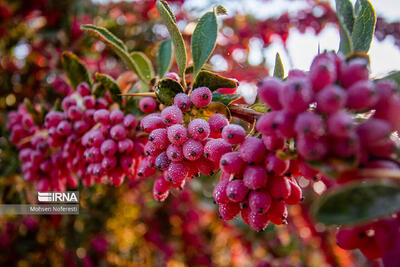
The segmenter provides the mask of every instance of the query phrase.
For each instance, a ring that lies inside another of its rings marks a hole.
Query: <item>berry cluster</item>
[[[277,157],[277,150],[283,148],[285,144],[283,139],[277,139],[273,140],[266,138],[262,139],[251,136],[246,138],[244,129],[240,125],[231,124],[223,128],[222,134],[225,142],[235,145],[235,151],[226,153],[220,158],[219,165],[222,171],[221,179],[214,189],[213,194],[215,202],[219,204],[219,208],[220,216],[225,220],[231,220],[240,212],[244,222],[249,225],[257,231],[264,230],[269,222],[279,225],[285,223],[288,214],[286,204],[291,205],[299,203],[302,198],[302,192],[296,180],[289,174],[290,160],[283,160]]]
[[[40,134],[40,127],[34,123],[33,117],[28,111],[25,105],[20,104],[17,111],[9,113],[9,122],[7,128],[11,133],[9,138],[12,143],[16,144],[19,151],[19,159],[22,163],[21,167],[25,180],[29,182],[36,181],[36,189],[39,191],[48,191],[51,187],[55,190],[65,190],[66,185],[72,187],[76,187],[77,183],[76,179],[72,177],[63,162],[61,151],[51,153],[49,144],[46,139],[46,137]],[[33,107],[38,110],[40,107]]]
[[[125,175],[135,178],[135,168],[139,163],[143,147],[139,139],[135,138],[137,121],[132,114],[124,115],[120,109],[108,110],[112,103],[110,97],[96,99],[91,93],[91,89],[85,82],[77,86],[77,92],[73,92],[64,98],[61,103],[61,111],[51,111],[46,114],[43,126],[33,125],[32,115],[27,112],[25,107],[21,106],[17,113],[9,113],[10,121],[8,127],[11,131],[10,140],[19,147],[19,158],[23,162],[22,169],[26,181],[36,181],[37,191],[47,191],[51,189],[56,191],[65,190],[66,186],[75,187],[79,184],[76,177],[81,177],[83,185],[89,186],[95,182],[102,182],[107,175],[110,179],[111,183],[115,185],[120,185]]]
[[[187,127],[184,126],[184,117],[183,113],[189,110],[192,104],[197,107],[206,107],[212,100],[212,93],[207,87],[199,87],[192,91],[190,97],[183,93],[177,94],[174,98],[174,105],[166,107],[159,113],[153,113],[144,117],[140,122],[140,126],[143,131],[149,134],[148,141],[144,147],[144,151],[147,156],[141,163],[138,170],[138,176],[143,177],[149,177],[154,175],[158,169],[164,174],[155,180],[153,194],[156,200],[162,201],[166,199],[169,193],[170,187],[183,188],[187,180],[199,173],[210,175],[216,170],[216,164],[208,158],[207,150],[214,149],[210,143],[213,139],[209,139],[210,136],[216,137],[221,132],[221,128],[228,124],[227,118],[220,114],[216,114],[209,118],[209,122],[203,119],[198,118],[194,119],[188,123]],[[223,143],[230,149],[230,145]],[[217,143],[214,148],[218,147]]]
[[[376,159],[389,160],[395,151],[396,143],[391,137],[393,131],[399,129],[399,118],[395,115],[400,107],[400,96],[396,91],[397,85],[389,80],[380,81],[375,83],[369,80],[368,62],[364,59],[360,58],[345,62],[341,56],[333,53],[323,53],[315,58],[308,73],[295,70],[289,73],[287,80],[283,82],[275,78],[267,78],[260,85],[258,91],[259,98],[271,108],[271,112],[259,117],[256,128],[263,135],[263,139],[270,138],[278,138],[294,139],[298,156],[298,172],[307,178],[314,178],[318,172],[310,168],[310,164],[315,163],[329,164],[332,160],[340,159],[343,163],[351,160],[355,164],[342,169],[359,172],[357,168],[367,166]],[[342,177],[346,176],[346,172],[342,172]],[[374,108],[375,114],[370,113]]]
[[[366,225],[342,228],[337,232],[336,237],[338,246],[346,250],[360,249],[364,256],[371,260],[375,259],[382,258],[385,266],[396,266],[399,261],[399,256],[398,252],[400,248],[400,244],[399,240],[400,234],[399,230],[400,228],[400,218],[398,212],[395,218],[383,219]]]

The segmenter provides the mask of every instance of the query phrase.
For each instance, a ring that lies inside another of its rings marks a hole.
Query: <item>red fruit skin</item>
[[[288,179],[286,177],[278,176],[274,176],[269,178],[268,184],[268,188],[271,195],[274,199],[283,200],[287,199],[290,195],[291,191],[291,186]]]
[[[309,74],[312,85],[314,91],[317,92],[321,90],[325,87],[335,82],[337,77],[336,68],[335,63],[328,59],[318,59],[318,55],[311,65]]]
[[[245,185],[244,186],[243,180],[237,179],[229,182],[226,188],[226,193],[231,202],[242,202],[246,197],[249,190]]]
[[[213,191],[213,193],[214,201],[219,204],[226,204],[230,202],[230,201],[226,193],[226,188],[229,182],[229,179],[223,179],[225,180],[221,180],[215,187]]]
[[[346,64],[346,63],[343,64],[341,69],[341,73],[339,79],[343,87],[348,88],[355,83],[359,81],[368,80],[369,75],[368,64],[367,60],[359,58],[360,59],[355,59]]]
[[[369,239],[364,241],[366,242],[363,242],[360,248],[359,248],[360,250],[366,258],[370,260],[374,260],[380,258],[381,258],[382,253],[379,247],[376,243],[374,239],[375,238],[367,238]]]
[[[249,188],[254,190],[262,188],[266,186],[268,182],[268,177],[264,167],[258,166],[247,166],[245,169],[243,176],[243,180],[246,186]]]
[[[269,218],[267,214],[262,214],[255,212],[250,212],[248,216],[248,221],[250,225],[253,229],[257,231],[261,231],[265,229],[267,227]]]
[[[243,161],[250,163],[256,163],[261,162],[263,161],[265,157],[266,151],[265,147],[261,139],[254,137],[248,137],[241,145],[239,149],[239,152],[241,157]]]
[[[268,154],[265,160],[265,167],[268,174],[279,176],[284,174],[288,171],[290,162],[289,160],[282,160],[272,153]]]
[[[351,250],[359,248],[362,244],[362,239],[359,238],[359,234],[357,230],[352,228],[348,229],[340,229],[336,234],[336,239],[337,245],[343,249],[347,250]]]
[[[285,146],[285,138],[278,136],[271,136],[263,135],[262,138],[264,144],[267,150],[272,151],[280,150],[284,148]]]
[[[391,97],[384,105],[377,107],[374,116],[376,118],[382,119],[388,122],[394,130],[399,131],[400,129],[400,116],[397,115],[400,114],[400,97],[396,95],[396,96]]]
[[[400,247],[400,221],[398,216],[397,218],[383,219],[374,224],[375,236],[375,241],[378,245],[382,254],[382,260],[385,267],[393,267],[400,266],[400,253],[399,255]]]
[[[226,204],[220,204],[219,207],[219,211],[220,215],[223,220],[230,220],[234,218],[240,211],[240,204],[238,203],[230,202]]]
[[[285,198],[285,203],[289,205],[295,205],[299,203],[302,199],[302,191],[300,187],[297,183],[297,182],[290,180],[292,181],[289,181],[291,187],[290,192],[291,192],[288,198],[286,200]]]
[[[274,200],[272,203],[270,208],[268,212],[267,213],[270,221],[275,224],[278,225],[284,224],[288,215],[287,208],[284,202],[282,201]]]
[[[270,77],[262,81],[258,88],[258,96],[260,100],[267,104],[272,110],[280,110],[282,107],[279,100],[279,91],[282,90],[283,86],[282,82],[278,79],[274,77]]]
[[[258,191],[252,191],[249,195],[248,199],[248,203],[249,207],[252,212],[260,213],[266,213],[269,209],[272,203],[272,199],[269,193],[265,190],[262,190]]]

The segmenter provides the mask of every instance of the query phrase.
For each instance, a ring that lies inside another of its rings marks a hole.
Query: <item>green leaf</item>
[[[181,76],[183,84],[185,85],[185,80],[184,73],[185,73],[187,57],[185,45],[183,38],[176,24],[176,20],[169,7],[166,1],[159,0],[156,2],[156,6],[169,32],[174,47],[176,59],[180,76]]]
[[[105,74],[97,73],[95,75],[95,79],[99,84],[96,88],[95,92],[97,95],[97,92],[102,92],[103,94],[107,91],[111,92],[110,93],[111,99],[119,104],[121,104],[122,100],[121,94],[121,90],[116,81],[111,77]]]
[[[27,98],[25,98],[24,101],[24,105],[25,107],[28,112],[29,113],[34,116],[38,116],[39,114],[39,113],[34,106],[31,101]]]
[[[164,76],[169,70],[171,66],[172,62],[172,47],[171,40],[169,39],[161,42],[158,48],[158,73],[160,78],[164,77]]]
[[[90,86],[91,86],[91,79],[89,71],[87,69],[80,59],[74,54],[70,52],[66,51],[62,53],[62,56],[61,61],[64,69],[70,81],[71,84],[75,89],[80,83],[85,82]]]
[[[400,210],[400,188],[399,184],[385,182],[381,180],[379,181],[370,180],[370,181],[344,186],[326,193],[314,203],[312,209],[314,217],[317,221],[328,225],[333,224],[340,224],[340,225],[361,223],[392,214]]]
[[[266,113],[269,109],[269,107],[265,104],[261,102],[256,102],[258,103],[255,103],[248,107],[251,109],[259,112]]]
[[[202,67],[208,60],[212,53],[215,48],[218,30],[217,14],[223,14],[227,11],[221,6],[217,6],[214,11],[205,13],[200,19],[193,33],[191,40],[191,48],[193,60],[194,72],[194,78],[198,74]]]
[[[209,88],[212,92],[220,88],[236,88],[238,85],[237,81],[236,81],[232,79],[226,78],[217,74],[213,73],[209,71],[201,70],[203,71],[200,71],[195,80],[193,85],[193,89],[204,86]]]
[[[351,34],[353,30],[354,18],[354,13],[353,6],[350,0],[336,0],[336,12],[340,27],[340,44],[339,51],[347,55],[353,51],[353,44],[351,38]]]
[[[276,55],[275,62],[275,64],[273,76],[278,78],[283,79],[284,77],[284,69],[282,61],[280,56],[278,52]]]
[[[356,4],[355,13],[356,16],[351,37],[352,39],[353,47],[354,51],[363,51],[368,52],[373,38],[375,27],[376,21],[376,17],[374,9],[370,2],[367,0],[357,0]]]
[[[103,42],[119,56],[123,60],[127,67],[134,71],[138,75],[139,79],[146,82],[146,78],[139,69],[138,65],[136,63],[129,54],[127,48],[122,41],[106,29],[101,27],[93,25],[87,24],[81,26],[82,31],[86,32],[93,37]]]
[[[148,83],[154,76],[154,70],[152,64],[150,60],[144,53],[140,52],[132,52],[131,55],[132,58],[136,64],[138,69],[136,70],[141,73],[140,76],[142,76],[145,80],[143,81]]]
[[[235,100],[239,99],[241,96],[238,94],[229,94],[214,92],[213,94],[212,101],[214,102],[218,102],[222,103],[227,106],[233,102]]]
[[[167,78],[160,80],[156,86],[155,91],[157,97],[160,102],[165,105],[169,105],[173,104],[173,102],[175,95],[179,93],[183,93],[184,91],[183,87],[176,81],[172,79],[168,78]]]

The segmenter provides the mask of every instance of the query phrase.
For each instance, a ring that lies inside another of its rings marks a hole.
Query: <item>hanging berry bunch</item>
[[[173,14],[165,1],[157,1],[156,6],[172,38],[159,43],[157,57],[158,75],[155,75],[151,61],[141,52],[129,53],[124,43],[105,29],[92,25],[83,25],[82,30],[107,44],[139,78],[129,93],[123,92],[114,80],[103,74],[96,74],[94,84],[84,66],[71,54],[65,54],[63,61],[71,84],[79,90],[62,101],[60,111],[49,112],[43,125],[26,112],[27,106],[10,117],[11,139],[23,149],[27,137],[30,142],[20,153],[24,162],[23,172],[34,180],[59,181],[67,166],[86,186],[107,176],[114,185],[122,184],[123,177],[155,177],[152,196],[162,202],[174,188],[182,189],[194,176],[219,174],[220,179],[212,193],[222,219],[231,220],[240,213],[243,221],[258,231],[265,229],[270,222],[277,225],[286,223],[288,215],[287,205],[299,204],[303,197],[297,178],[332,180],[333,188],[313,204],[313,215],[316,220],[328,225],[363,224],[399,212],[400,186],[392,180],[370,178],[399,177],[399,163],[396,133],[399,129],[398,113],[400,102],[398,88],[399,72],[379,80],[369,78],[369,59],[367,54],[375,29],[375,14],[368,0],[359,0],[355,13],[349,1],[344,0],[337,8],[342,35],[339,53],[325,52],[315,58],[308,72],[292,70],[285,79],[282,63],[278,54],[273,78],[268,76],[259,85],[257,103],[251,106],[238,104],[239,95],[223,93],[237,88],[238,82],[203,69],[215,47],[218,31],[217,16],[227,12],[221,5],[202,16],[193,33],[191,41],[192,66],[187,66],[187,50]],[[383,244],[369,227],[356,226],[355,232],[365,236],[383,251]],[[371,247],[366,248],[360,243],[350,244],[338,234],[339,242],[345,248],[359,248],[371,259],[385,254],[371,254]],[[42,160],[59,165],[61,173],[51,174],[55,165],[41,170]],[[138,122],[128,110],[137,111],[137,107],[146,115]],[[397,223],[386,223],[388,231],[399,233]],[[170,72],[173,52],[175,56],[177,73]],[[44,133],[40,143],[36,140],[37,132]],[[138,103],[135,97],[142,97]]]

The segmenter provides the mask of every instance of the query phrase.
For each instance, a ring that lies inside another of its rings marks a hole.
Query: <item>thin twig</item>
[[[156,98],[156,96],[155,92],[145,92],[141,93],[131,93],[119,94],[122,96],[129,96],[144,97],[151,97]]]
[[[400,179],[400,169],[361,169],[360,172],[361,176],[369,177],[382,178],[393,178]]]

